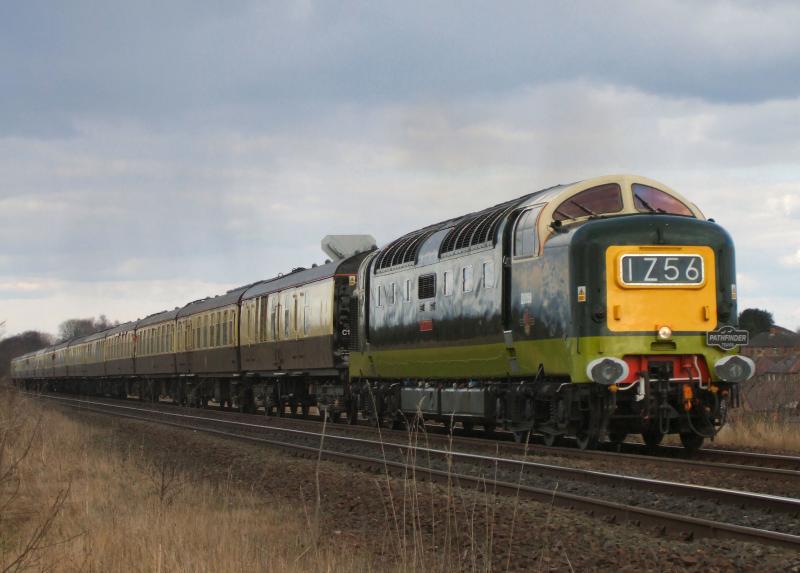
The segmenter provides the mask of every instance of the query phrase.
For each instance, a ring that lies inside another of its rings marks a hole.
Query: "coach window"
[[[228,339],[231,344],[235,344],[234,332],[235,310],[230,310],[229,313],[229,334]]]
[[[203,340],[202,347],[207,349],[208,345],[209,336],[208,338],[209,330],[208,328],[209,318],[207,314],[202,317],[203,329]]]
[[[311,308],[305,305],[303,315],[303,331],[304,335],[308,335],[309,329],[310,320],[311,312]]]
[[[259,328],[260,334],[260,341],[264,342],[268,339],[267,334],[267,330],[268,302],[267,295],[260,298]]]
[[[632,186],[634,197],[634,205],[638,211],[646,213],[653,213],[670,214],[691,217],[695,217],[690,208],[676,198],[656,188],[647,185],[634,183]]]
[[[216,318],[216,346],[218,347],[222,345],[222,329],[223,325],[222,320],[222,315],[221,311],[215,312]]]
[[[621,189],[617,183],[610,183],[588,189],[568,198],[558,206],[554,213],[553,220],[560,221],[621,212],[623,208]]]
[[[271,304],[270,311],[270,322],[271,326],[270,333],[271,331],[272,340],[277,340],[279,332],[278,331],[279,303],[278,305],[277,302],[273,297]]]
[[[247,328],[246,329],[248,338],[248,342],[251,343],[254,341],[253,324],[253,312],[252,305],[249,301],[247,304],[247,319],[246,317]]]
[[[514,234],[514,257],[529,257],[538,254],[538,245],[537,222],[542,206],[539,205],[525,211],[521,214],[516,223]]]
[[[228,310],[223,311],[222,336],[222,345],[227,347],[228,343],[228,335],[229,331],[228,326]]]
[[[290,331],[290,312],[289,299],[287,295],[284,300],[284,304],[283,306],[284,310],[284,314],[283,318],[284,322],[284,337],[288,338]]]
[[[387,303],[392,305],[395,304],[396,300],[396,284],[392,281],[391,286],[391,287],[388,291],[389,298]]]
[[[409,301],[411,300],[412,284],[412,283],[411,279],[406,279],[404,285],[404,300],[408,302]]]
[[[377,295],[376,302],[376,306],[379,307],[383,306],[383,286],[381,285],[376,285]]]

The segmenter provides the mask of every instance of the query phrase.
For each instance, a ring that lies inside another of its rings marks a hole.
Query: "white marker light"
[[[665,325],[666,326],[661,326],[658,330],[658,338],[662,340],[667,340],[671,339],[672,335],[672,331],[670,327]]]
[[[588,377],[593,381],[607,386],[618,383],[626,379],[629,373],[629,368],[626,362],[617,358],[606,357],[596,359],[592,361],[587,365],[586,372]]]
[[[755,373],[755,363],[748,357],[740,355],[732,355],[724,357],[715,363],[714,369],[717,375],[723,380],[729,382],[743,382],[751,378]]]

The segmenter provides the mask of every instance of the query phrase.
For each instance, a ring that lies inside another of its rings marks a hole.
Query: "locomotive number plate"
[[[660,254],[630,254],[622,255],[620,259],[620,279],[623,285],[630,286],[698,286],[704,283],[704,262],[702,256],[693,254]]]

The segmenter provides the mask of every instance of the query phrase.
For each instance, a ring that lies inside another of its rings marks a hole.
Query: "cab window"
[[[513,252],[515,257],[523,257],[532,256],[538,253],[538,249],[537,222],[542,206],[537,206],[523,212],[517,221],[514,234],[514,248]]]
[[[620,186],[616,182],[591,188],[570,197],[560,204],[554,212],[553,220],[560,221],[620,212],[623,208],[622,195]]]
[[[661,190],[647,185],[634,183],[632,186],[634,198],[634,204],[637,210],[644,213],[658,213],[694,217],[694,215],[689,207],[676,198]]]

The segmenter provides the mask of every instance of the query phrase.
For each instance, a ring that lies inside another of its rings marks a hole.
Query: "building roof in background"
[[[800,373],[800,353],[794,353],[787,356],[764,356],[756,360],[756,372],[758,375],[769,374],[791,374]]]
[[[750,343],[750,347],[800,347],[800,335],[790,330],[780,326],[775,325],[770,328],[769,332],[763,332],[751,338]]]

